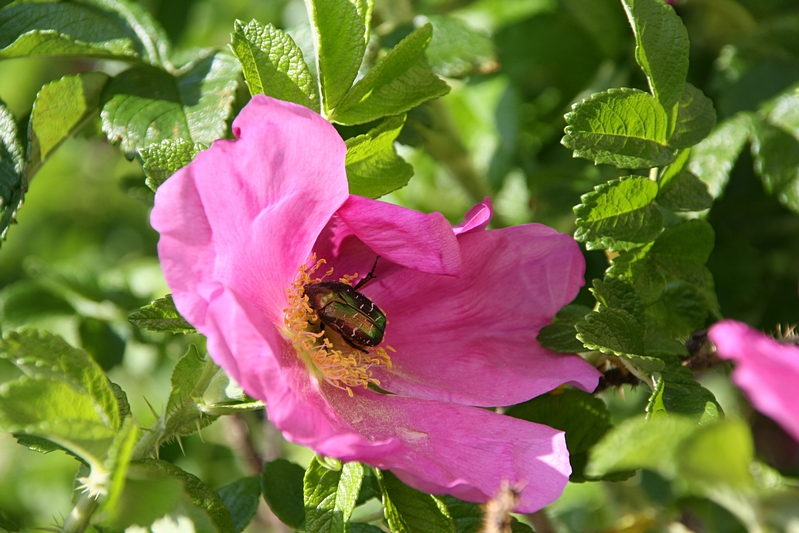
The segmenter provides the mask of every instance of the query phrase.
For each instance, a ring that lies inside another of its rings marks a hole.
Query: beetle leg
[[[361,280],[356,284],[354,288],[356,291],[361,287],[365,285],[370,280],[377,277],[373,275],[376,268],[380,256],[377,256],[374,263],[372,268],[368,274]]]

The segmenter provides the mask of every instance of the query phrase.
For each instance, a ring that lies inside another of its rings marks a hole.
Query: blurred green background
[[[435,22],[451,17],[485,36],[485,45],[468,69],[435,60],[432,44],[430,61],[453,87],[449,96],[413,111],[401,136],[400,153],[413,164],[416,174],[409,185],[386,199],[424,211],[441,211],[454,222],[486,194],[491,194],[497,213],[496,225],[540,222],[573,233],[573,206],[596,185],[623,174],[576,158],[560,144],[569,104],[610,87],[647,87],[645,78],[634,61],[632,35],[619,0],[376,0],[373,31],[381,46],[390,47],[411,30],[415,17],[424,16]],[[159,335],[140,331],[126,321],[131,311],[168,292],[160,273],[156,253],[157,234],[147,224],[152,197],[138,163],[126,161],[118,149],[97,138],[96,123],[60,148],[31,184],[26,200],[0,251],[0,327],[40,326],[91,352],[127,392],[134,412],[144,427],[153,421],[145,399],[159,411],[166,401],[170,371],[189,343],[202,343],[200,338]],[[746,148],[732,171],[728,186],[708,216],[718,236],[710,262],[723,314],[772,332],[778,324],[799,323],[799,218],[766,193]],[[756,111],[760,104],[799,81],[799,0],[684,0],[675,6],[688,29],[692,47],[689,80],[714,100],[720,122],[740,111]],[[674,521],[695,525],[695,531],[744,531],[734,517],[710,501],[676,495],[661,477],[645,471],[622,483],[572,484],[548,513],[557,532],[668,531]],[[39,455],[18,446],[10,435],[0,435],[0,528],[46,527],[69,512],[75,461],[61,454]],[[152,0],[140,2],[163,24],[178,50],[194,47],[226,48],[235,19],[268,23],[307,35],[305,7],[301,0]],[[221,421],[184,440],[185,457],[176,442],[162,450],[162,455],[217,488],[253,470],[236,439],[249,438],[263,458],[286,456],[303,463],[311,455],[286,445],[257,415]],[[718,370],[702,378],[729,415],[751,419],[759,457],[786,474],[799,474],[799,448],[775,424],[755,414]],[[0,61],[0,95],[18,119],[27,115],[41,85],[89,67],[86,63],[55,58]],[[642,412],[647,392],[625,388],[604,393],[616,421]],[[441,147],[432,146],[421,134],[430,124],[448,127],[458,142],[445,147],[460,157],[460,165],[442,164]],[[587,280],[601,276],[608,262],[602,252],[589,252]],[[107,61],[99,68],[116,73],[125,66]],[[10,378],[15,370],[0,365],[0,382]],[[253,531],[266,530],[266,517],[250,526]],[[584,291],[577,300],[591,306],[594,299]]]

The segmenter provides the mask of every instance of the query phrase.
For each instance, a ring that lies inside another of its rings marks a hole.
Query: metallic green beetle
[[[367,347],[373,347],[379,345],[384,336],[386,325],[386,317],[382,310],[357,290],[374,278],[373,274],[377,264],[378,256],[371,271],[354,287],[345,283],[336,281],[325,281],[304,286],[304,291],[308,298],[310,307],[316,311],[322,323],[342,336],[343,340],[353,347],[367,353]]]

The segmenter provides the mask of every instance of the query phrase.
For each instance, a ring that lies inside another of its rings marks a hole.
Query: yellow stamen
[[[313,274],[326,263],[324,259],[317,260],[313,255],[309,261],[313,265],[309,268],[306,264],[300,266],[298,276],[287,290],[288,298],[288,306],[284,311],[284,321],[293,345],[298,354],[312,371],[317,371],[330,384],[347,392],[349,396],[353,396],[352,388],[361,386],[367,388],[370,383],[380,386],[380,381],[372,376],[371,366],[382,366],[390,371],[392,367],[391,360],[385,349],[395,352],[391,346],[370,348],[368,354],[350,347],[337,332],[325,328],[314,309],[310,305],[304,290],[305,285],[322,282],[322,278],[312,278]],[[339,281],[349,284],[358,274],[343,276]],[[332,276],[333,270],[329,268],[324,277]]]

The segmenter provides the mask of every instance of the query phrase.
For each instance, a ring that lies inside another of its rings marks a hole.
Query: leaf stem
[[[62,529],[63,533],[83,533],[89,525],[91,517],[98,507],[98,503],[96,499],[88,494],[83,494],[80,498],[78,502],[66,518]]]

